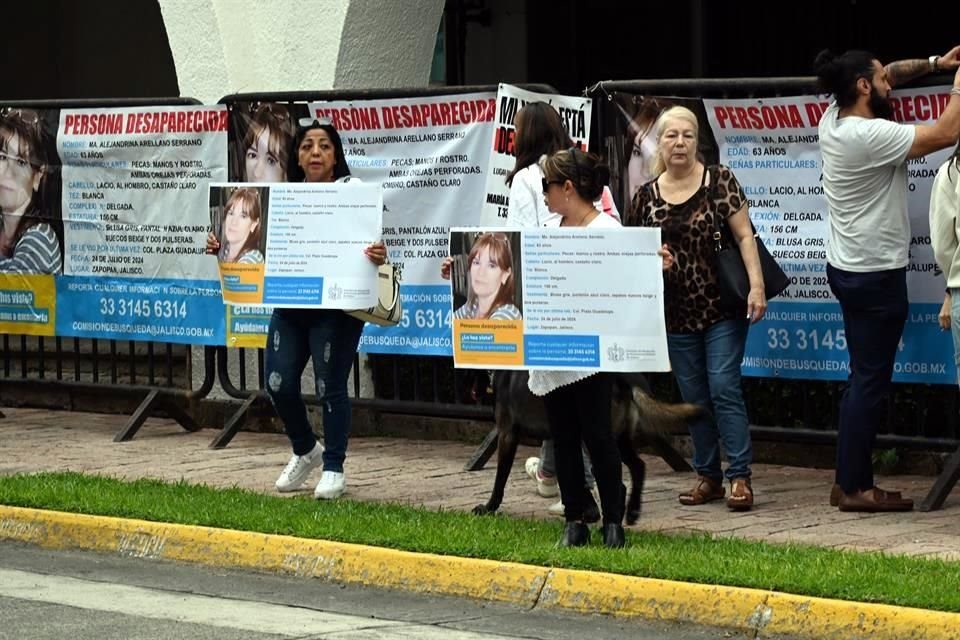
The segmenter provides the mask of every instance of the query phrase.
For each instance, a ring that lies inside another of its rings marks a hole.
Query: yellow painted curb
[[[0,506],[0,539],[17,540],[52,549],[83,549],[140,558],[173,560],[219,567],[251,569],[418,592],[435,593],[533,605],[546,578],[547,569],[517,564],[408,552],[351,544],[239,531]]]
[[[14,540],[54,549],[83,549],[140,558],[176,560],[212,566],[250,569],[424,593],[443,594],[557,609],[703,624],[770,634],[785,634],[822,640],[868,638],[872,640],[960,640],[960,614],[805,597],[760,590],[695,584],[593,572],[546,568],[510,563],[408,552],[359,545],[237,531],[0,506],[0,540]]]

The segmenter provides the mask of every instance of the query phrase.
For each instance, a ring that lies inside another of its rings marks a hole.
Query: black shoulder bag
[[[726,308],[745,313],[750,286],[748,275],[738,246],[726,220],[722,218],[716,210],[714,196],[715,172],[711,177],[709,193],[710,203],[715,219],[714,243],[717,262],[717,278],[721,304]],[[772,299],[783,292],[790,285],[790,280],[767,250],[751,221],[751,227],[757,248],[767,301]]]

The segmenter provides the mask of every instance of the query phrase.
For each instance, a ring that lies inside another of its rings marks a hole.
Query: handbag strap
[[[735,240],[732,232],[726,219],[722,219],[716,211],[715,202],[716,175],[718,172],[718,165],[712,165],[706,169],[711,171],[711,182],[708,189],[708,199],[709,205],[712,211],[715,223],[713,236],[716,252],[718,253],[724,249],[725,235],[727,244],[735,244]],[[748,221],[750,225],[752,233],[755,238],[759,238],[759,235],[748,214]]]
[[[726,228],[728,237],[730,233],[729,227],[717,212],[715,199],[716,195],[716,165],[711,165],[705,168],[704,175],[705,180],[708,172],[710,173],[710,184],[708,185],[706,194],[708,205],[714,220],[714,231],[713,236],[715,251],[717,255],[724,250],[724,229]]]

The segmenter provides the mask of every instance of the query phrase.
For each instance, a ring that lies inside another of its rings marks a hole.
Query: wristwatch
[[[928,59],[930,70],[931,74],[939,70],[937,64],[940,56],[935,55],[931,55]]]

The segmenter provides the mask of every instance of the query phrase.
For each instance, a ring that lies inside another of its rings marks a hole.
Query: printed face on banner
[[[511,278],[511,270],[509,266],[505,268],[497,260],[492,257],[489,248],[483,248],[473,259],[470,266],[471,282],[472,289],[479,299],[487,306],[492,302],[498,291]]]
[[[0,125],[0,210],[4,213],[19,213],[26,209],[39,186],[44,168],[35,166],[30,159],[30,150],[26,140],[22,140],[16,132],[3,129]]]
[[[286,180],[285,169],[285,150],[280,147],[277,132],[265,126],[259,128],[259,133],[254,134],[252,144],[246,149],[244,166],[247,182],[282,182]]]
[[[0,273],[35,274],[57,274],[61,272],[63,247],[62,243],[61,210],[57,197],[60,187],[59,172],[53,170],[60,164],[53,145],[52,119],[41,117],[41,113],[28,109],[0,109],[0,215]],[[43,245],[43,257],[31,256],[32,250],[24,247]],[[55,116],[56,112],[45,112],[45,116]],[[26,238],[33,238],[29,243],[20,244]]]
[[[493,232],[479,233],[474,231],[457,234],[451,241],[454,253],[453,280],[453,293],[454,317],[473,320],[486,319],[506,319],[515,320],[520,318],[522,305],[518,283],[521,256],[520,245],[520,235],[516,232]]]
[[[223,213],[217,213],[220,219],[212,220],[213,228],[222,227],[221,239],[220,262],[262,263],[264,248],[262,229],[266,218],[266,208],[269,197],[269,189],[265,187],[241,187],[229,190],[221,189],[213,191],[219,197],[226,195],[226,202],[221,209]],[[212,211],[217,212],[220,207],[214,206]]]
[[[263,103],[241,104],[236,105],[231,113],[231,125],[236,143],[232,148],[231,179],[240,182],[283,182],[287,180],[288,161],[294,139],[294,119],[290,111],[297,105],[290,105],[268,102]]]
[[[239,245],[244,244],[258,226],[258,221],[259,213],[247,209],[245,204],[240,204],[227,211],[227,215],[225,229],[225,237],[228,242]]]
[[[336,163],[334,145],[327,132],[322,129],[313,129],[307,132],[299,146],[298,153],[299,164],[305,175],[305,182],[328,182],[333,181],[334,169]]]

